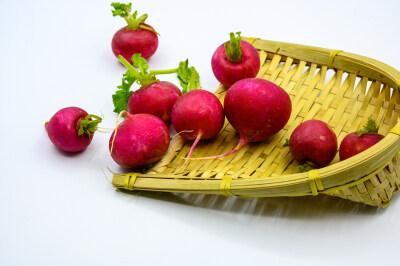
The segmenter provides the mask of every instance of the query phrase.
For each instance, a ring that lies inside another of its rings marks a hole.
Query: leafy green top
[[[286,138],[285,143],[283,146],[284,147],[289,146],[290,141],[291,140],[287,139]]]
[[[240,37],[241,32],[236,32],[237,36],[236,38],[233,32],[231,32],[230,35],[230,42],[226,42],[224,45],[226,53],[226,55],[229,61],[237,63],[238,62],[242,61],[242,56],[241,39],[241,35]]]
[[[180,62],[179,65],[177,72],[180,83],[182,87],[182,92],[183,94],[189,91],[196,89],[201,89],[200,79],[199,74],[193,66],[189,68],[188,65],[188,58],[187,60]]]
[[[179,67],[174,69],[160,70],[154,70],[148,71],[149,67],[146,60],[139,54],[134,54],[132,57],[133,66],[126,59],[119,55],[118,58],[121,63],[128,68],[127,72],[123,74],[122,84],[117,87],[119,89],[112,96],[114,107],[114,112],[119,113],[124,110],[127,110],[127,105],[129,98],[133,93],[130,89],[134,82],[138,84],[142,87],[146,87],[154,83],[159,81],[155,76],[159,74],[168,74],[177,73],[184,93],[190,90],[202,88],[200,86],[199,74],[194,67],[188,67],[188,60],[179,63]],[[139,67],[138,71],[135,67]]]
[[[306,163],[302,165],[298,165],[299,170],[302,172],[307,172],[311,170],[316,168],[313,164],[306,162],[308,163]]]
[[[136,77],[132,75],[130,71],[128,70],[127,72],[123,74],[122,83],[121,85],[117,86],[118,89],[114,95],[112,95],[112,98],[114,106],[115,107],[113,111],[117,113],[119,113],[124,110],[127,110],[127,104],[130,96],[132,95],[133,91],[130,91],[132,84],[136,81]]]
[[[78,127],[78,135],[80,136],[84,134],[85,134],[90,137],[97,129],[98,124],[101,123],[102,119],[101,117],[94,115],[87,115],[86,117],[80,120]],[[94,120],[91,119],[94,118]]]
[[[369,117],[367,123],[363,129],[358,131],[357,134],[359,136],[361,136],[365,134],[374,133],[378,133],[379,127],[378,128],[374,120],[370,118]]]
[[[137,18],[139,12],[135,11],[131,15],[132,3],[126,4],[121,3],[117,2],[113,2],[115,3],[111,3],[111,6],[115,9],[112,12],[113,16],[119,16],[123,18],[124,18],[128,25],[129,30],[130,29],[135,30],[139,28],[151,31],[158,35],[160,34],[153,29],[153,28],[143,25],[148,16],[147,14],[143,14],[143,15]]]

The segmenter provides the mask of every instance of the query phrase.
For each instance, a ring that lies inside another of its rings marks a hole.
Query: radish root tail
[[[121,117],[124,113],[126,115],[130,114],[126,111],[124,110],[120,112],[117,119],[116,126],[115,128],[113,137],[110,150],[110,155],[112,155],[113,148],[115,139],[117,134],[117,132],[119,121]]]
[[[185,168],[188,163],[188,160],[191,156],[194,150],[201,138],[203,134],[203,132],[204,131],[200,130],[199,131],[194,142],[193,143],[189,152],[183,164],[177,171],[178,172],[179,172]]]
[[[237,152],[247,145],[248,143],[248,141],[244,139],[241,138],[238,143],[236,147],[230,151],[226,153],[214,156],[205,157],[193,158],[183,158],[181,159],[188,160],[202,160],[215,159],[224,157],[228,156]]]

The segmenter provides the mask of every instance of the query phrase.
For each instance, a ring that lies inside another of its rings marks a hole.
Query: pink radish
[[[157,32],[149,25],[144,23],[148,16],[147,13],[137,18],[138,12],[136,11],[131,15],[131,4],[112,3],[113,10],[112,11],[113,16],[120,16],[124,18],[128,25],[122,28],[115,33],[112,40],[112,49],[115,56],[121,55],[128,61],[132,63],[131,59],[133,54],[140,53],[146,59],[150,58],[155,52],[158,46],[158,41]]]
[[[192,158],[193,160],[198,159],[209,159],[225,157],[238,151],[250,142],[259,142],[267,139],[271,137],[281,130],[286,124],[290,117],[292,107],[290,97],[283,89],[271,82],[262,79],[254,78],[249,79],[242,79],[230,87],[226,94],[224,101],[224,108],[226,116],[231,125],[238,131],[240,137],[238,145],[232,150],[224,154],[208,157],[196,158]]]
[[[146,113],[154,115],[158,117],[167,123],[171,118],[171,111],[174,103],[182,94],[178,87],[169,82],[163,81],[159,81],[155,76],[159,74],[163,74],[178,73],[178,77],[181,81],[181,85],[185,88],[189,82],[187,77],[191,72],[196,71],[194,67],[188,68],[188,60],[181,62],[178,68],[166,70],[154,70],[148,71],[148,66],[146,60],[139,55],[141,54],[136,54],[132,56],[134,62],[133,66],[121,56],[117,57],[128,69],[122,80],[122,85],[118,86],[119,90],[113,95],[113,102],[115,107],[114,112],[120,113],[121,111],[126,110],[131,114]],[[133,92],[129,90],[135,81],[141,85],[141,88]],[[133,67],[139,67],[139,71]]]
[[[346,136],[341,143],[339,150],[339,156],[341,161],[351,157],[371,147],[377,143],[385,137],[377,133],[379,129],[376,125],[375,121],[369,118],[367,124],[364,129],[360,130],[361,131],[351,133]]]
[[[97,125],[103,120],[99,117],[94,115],[90,115],[83,109],[76,107],[68,107],[62,109],[55,113],[49,121],[45,123],[45,128],[51,141],[60,149],[67,152],[78,152],[86,149],[91,142],[95,131],[97,130]]]
[[[160,118],[165,122],[169,122],[171,117],[171,111],[174,104],[177,100],[182,94],[178,87],[170,82],[163,81],[153,83],[146,87],[143,87],[133,93],[130,97],[128,101],[127,108],[130,114],[146,113],[154,115]]]
[[[301,164],[309,163],[310,167],[315,166],[319,168],[327,166],[335,157],[337,150],[337,138],[335,134],[325,122],[318,120],[310,120],[302,123],[294,130],[290,138],[289,145],[292,156],[296,160]],[[301,168],[301,169],[308,170],[308,165]]]
[[[125,111],[123,112],[126,116],[123,122],[119,124],[112,134],[109,143],[109,147],[111,155],[115,162],[121,166],[131,168],[147,165],[157,161],[163,157],[167,151],[170,143],[170,138],[168,129],[162,120],[155,116],[148,114],[137,114],[133,115],[129,114]]]
[[[246,78],[254,78],[257,74],[260,68],[260,59],[257,50],[249,43],[245,41],[241,41],[240,32],[237,32],[237,37],[232,33],[230,33],[230,42],[227,42],[219,46],[213,54],[211,64],[215,76],[220,83],[225,86],[231,86],[237,81]]]
[[[187,156],[189,158],[200,139],[210,139],[215,137],[219,133],[223,126],[225,117],[222,105],[217,97],[210,92],[203,90],[197,89],[188,92],[179,98],[174,105],[172,111],[172,122],[174,129],[178,132],[183,132],[179,135],[187,140],[195,140]]]

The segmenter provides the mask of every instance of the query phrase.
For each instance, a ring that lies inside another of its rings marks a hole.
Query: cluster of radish
[[[247,143],[264,141],[279,132],[289,120],[292,108],[290,97],[283,89],[271,82],[261,79],[255,78],[260,68],[260,60],[256,49],[246,41],[241,40],[240,33],[230,34],[230,40],[218,47],[212,57],[211,64],[216,78],[223,85],[228,87],[223,105],[214,94],[201,89],[199,75],[195,68],[188,66],[188,60],[181,62],[177,68],[166,70],[150,70],[146,60],[155,53],[158,45],[158,34],[151,25],[145,24],[147,13],[139,17],[137,11],[131,13],[131,4],[112,3],[114,16],[122,16],[129,24],[116,32],[112,40],[112,49],[117,58],[129,70],[123,75],[122,83],[112,97],[116,113],[124,117],[123,122],[116,127],[109,140],[110,153],[115,162],[121,166],[131,168],[149,165],[161,159],[168,150],[170,142],[170,134],[167,126],[170,122],[183,139],[194,141],[182,167],[190,160],[219,158],[231,155],[244,147]],[[101,120],[100,116],[90,115],[78,107],[69,107],[60,110],[46,124],[46,129],[51,140],[56,146],[65,151],[72,152],[82,151],[89,145]],[[303,122],[292,134],[289,143],[290,149],[294,158],[301,163],[308,163],[316,167],[324,167],[331,162],[337,152],[337,142],[335,134],[324,122],[316,120]],[[225,116],[239,135],[239,142],[234,149],[226,153],[209,157],[191,158],[192,153],[199,141],[216,137],[223,127]],[[340,159],[345,159],[371,146],[382,138],[384,138],[376,133],[366,132],[361,136],[356,133],[350,135],[343,140],[340,150]],[[182,88],[182,92],[175,84],[157,79],[156,75],[177,73]],[[135,91],[130,90],[135,81],[141,87]]]
[[[318,120],[310,120],[302,123],[294,130],[290,138],[284,146],[289,146],[292,157],[300,163],[299,167],[301,171],[307,171],[314,168],[319,168],[327,166],[334,158],[336,154],[338,145],[336,135],[332,130],[325,122]],[[385,137],[379,134],[375,121],[369,118],[367,123],[363,129],[349,134],[344,138],[340,145],[339,152],[339,157],[341,161],[349,158],[371,147]]]

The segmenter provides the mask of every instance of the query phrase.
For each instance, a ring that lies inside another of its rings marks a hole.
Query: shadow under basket
[[[221,194],[226,196],[257,197],[298,196],[325,194],[335,196],[370,205],[384,207],[388,204],[400,186],[400,157],[398,153],[400,149],[400,125],[398,121],[400,110],[400,72],[390,66],[366,57],[341,51],[302,45],[248,38],[244,38],[258,50],[261,62],[261,67],[257,77],[268,80],[282,87],[290,96],[293,108],[290,119],[285,127],[274,136],[263,142],[249,144],[235,154],[219,159],[190,161],[183,170],[178,171],[192,144],[179,137],[173,141],[168,152],[161,160],[145,173],[114,174],[112,183],[114,187],[123,189],[171,192],[211,194]],[[338,154],[329,166],[303,173],[300,172],[288,148],[283,146],[295,128],[305,120],[318,119],[328,123],[337,136],[339,145],[347,134],[361,129],[369,118],[374,119],[379,126],[379,133],[386,137],[369,149],[340,163]],[[235,147],[239,139],[237,133],[226,120],[224,128],[215,139],[200,141],[193,154],[192,158],[217,155],[228,151]],[[214,93],[223,102],[227,88],[220,85]]]

